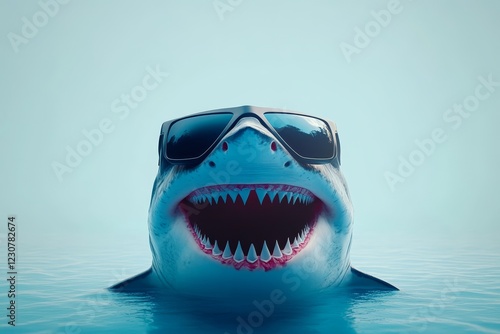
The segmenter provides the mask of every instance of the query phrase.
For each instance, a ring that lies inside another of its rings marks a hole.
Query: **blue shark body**
[[[293,291],[293,296],[299,297],[315,291],[334,288],[345,288],[397,290],[394,286],[352,268],[349,256],[352,238],[353,211],[346,182],[337,164],[305,164],[297,162],[266,128],[255,117],[244,117],[229,131],[215,149],[198,166],[171,165],[162,160],[153,188],[149,214],[149,236],[153,259],[151,268],[142,274],[115,285],[111,289],[127,291],[161,290],[208,297],[268,294],[276,289],[283,291]],[[218,220],[229,220],[218,227]],[[266,217],[273,217],[271,222]]]

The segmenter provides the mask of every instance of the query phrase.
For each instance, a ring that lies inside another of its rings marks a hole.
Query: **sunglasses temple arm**
[[[335,132],[336,142],[336,159],[338,163],[338,166],[342,165],[341,164],[341,149],[339,137],[337,132]]]
[[[336,148],[336,153],[335,160],[337,161],[339,168],[341,164],[341,149],[339,136],[337,130],[336,124],[334,122],[330,122],[330,125],[333,132],[335,136]]]
[[[158,145],[158,165],[159,167],[161,162],[162,156],[162,149],[161,151],[162,145],[164,135],[161,131],[159,138]]]

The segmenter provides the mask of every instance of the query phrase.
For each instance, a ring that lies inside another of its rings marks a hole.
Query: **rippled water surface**
[[[373,240],[368,243],[355,242],[352,257],[353,265],[363,271],[384,279],[400,288],[400,292],[378,293],[344,293],[332,292],[318,294],[301,303],[284,301],[268,314],[256,313],[255,305],[230,301],[199,300],[192,298],[168,297],[149,294],[129,294],[108,292],[105,287],[148,268],[151,256],[146,246],[109,247],[102,249],[96,246],[20,249],[19,260],[17,327],[6,326],[5,316],[0,326],[1,332],[38,333],[270,333],[416,333],[420,332],[443,333],[500,333],[500,247],[493,242],[479,244],[448,241],[442,243],[400,242],[382,246]],[[8,291],[4,279],[0,285],[1,291]],[[4,296],[0,301],[6,305],[7,300]]]

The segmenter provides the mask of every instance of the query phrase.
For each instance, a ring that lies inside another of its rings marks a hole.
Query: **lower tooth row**
[[[255,244],[251,243],[247,255],[245,256],[239,241],[235,252],[233,255],[230,248],[229,241],[227,241],[223,250],[219,247],[217,240],[212,244],[209,238],[202,234],[199,228],[196,225],[194,230],[204,248],[207,250],[211,250],[212,255],[216,256],[220,256],[224,259],[228,259],[233,258],[234,261],[241,262],[245,260],[250,263],[254,263],[259,259],[264,262],[268,262],[273,258],[281,258],[285,255],[290,255],[293,253],[293,249],[299,248],[305,241],[307,235],[310,231],[310,227],[306,226],[297,236],[291,244],[289,237],[284,248],[280,249],[278,242],[276,240],[272,253],[271,252],[265,240],[264,242],[260,256],[258,256],[254,245]]]

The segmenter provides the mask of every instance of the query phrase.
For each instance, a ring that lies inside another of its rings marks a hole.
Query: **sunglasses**
[[[160,135],[159,146],[159,155],[172,164],[195,165],[201,163],[212,151],[222,139],[234,126],[239,120],[245,117],[254,117],[275,137],[298,162],[306,164],[320,164],[333,163],[340,166],[340,145],[335,123],[319,118],[293,112],[286,112],[279,109],[254,107],[249,105],[239,107],[213,110],[199,113],[169,121],[163,123]]]

